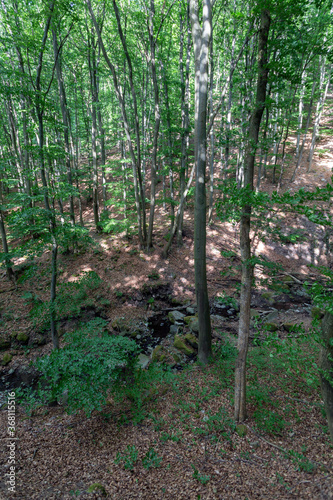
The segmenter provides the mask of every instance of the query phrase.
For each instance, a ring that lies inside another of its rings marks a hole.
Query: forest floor
[[[249,354],[248,379],[248,417],[243,426],[235,426],[233,419],[233,348],[237,333],[237,318],[213,323],[215,362],[204,368],[193,362],[173,372],[172,378],[159,382],[148,374],[140,408],[126,398],[121,402],[112,399],[103,413],[67,415],[66,406],[44,407],[28,416],[20,405],[16,411],[16,493],[9,493],[4,474],[9,471],[8,450],[5,444],[0,451],[2,467],[0,499],[95,499],[99,498],[130,499],[322,499],[333,499],[333,457],[318,382],[306,370],[315,363],[318,350],[314,342],[301,341],[284,342],[290,335],[284,324],[302,325],[307,335],[311,327],[311,300],[301,285],[321,277],[314,266],[331,264],[326,250],[325,229],[312,223],[303,216],[284,213],[279,224],[284,244],[270,236],[263,242],[260,234],[253,233],[252,238],[256,256],[282,266],[273,272],[257,265],[252,307],[261,315],[274,313],[277,342],[269,345],[252,342]],[[59,257],[60,282],[74,282],[84,272],[95,271],[103,282],[92,294],[93,301],[104,299],[103,314],[112,325],[117,318],[142,320],[161,310],[195,304],[193,244],[193,203],[190,199],[185,216],[183,246],[173,246],[167,260],[160,257],[169,223],[168,215],[161,206],[157,211],[154,236],[155,248],[150,254],[138,250],[137,239],[127,239],[125,235],[95,234],[91,206],[85,208],[84,219],[99,247],[79,254],[64,254]],[[30,343],[38,333],[29,314],[32,306],[27,296],[36,294],[41,301],[48,301],[50,252],[45,252],[38,260],[38,267],[15,288],[2,273],[1,306],[3,320],[0,338],[8,339],[12,333],[29,333],[29,346],[10,348],[11,362],[1,369],[0,376],[6,376],[40,356],[51,352],[51,342],[32,349]],[[207,230],[207,265],[208,289],[212,306],[216,297],[238,297],[239,279],[238,225],[219,222],[216,216]],[[317,147],[311,172],[307,173],[306,154],[294,184],[289,183],[294,163],[285,169],[282,191],[321,187],[331,181],[333,162],[333,122],[330,118],[332,103],[330,99],[325,111],[324,130]],[[2,391],[1,432],[4,444],[7,436],[7,412]],[[260,189],[271,193],[273,189],[270,170]],[[251,336],[254,341],[258,326],[254,320]],[[292,244],[292,236],[296,232],[298,240]],[[259,341],[266,334],[259,329]],[[292,137],[289,151],[295,150]],[[153,300],[147,302],[147,289]]]

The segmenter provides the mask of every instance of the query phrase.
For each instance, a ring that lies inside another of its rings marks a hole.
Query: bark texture
[[[332,444],[333,442],[333,315],[327,312],[322,321],[322,337],[323,343],[321,347],[320,357],[321,379],[322,394],[324,402],[328,423],[328,427]]]
[[[246,361],[248,349],[250,317],[251,292],[253,276],[253,266],[250,261],[251,255],[251,242],[250,238],[251,218],[251,205],[249,204],[244,206],[240,224],[240,243],[242,266],[239,331],[237,348],[238,352],[238,356],[236,361],[235,378],[235,421],[243,421],[246,417]],[[268,77],[267,56],[267,48],[270,25],[270,15],[268,10],[264,9],[261,14],[261,22],[258,45],[258,74],[255,107],[250,119],[249,134],[245,152],[244,167],[244,186],[249,188],[251,193],[253,190],[254,165],[259,133],[260,125],[265,105],[267,81]]]

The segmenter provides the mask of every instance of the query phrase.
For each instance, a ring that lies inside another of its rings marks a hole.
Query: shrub
[[[84,410],[88,417],[95,410],[101,410],[106,403],[109,389],[121,375],[133,372],[136,365],[139,348],[134,341],[125,337],[111,336],[106,332],[107,322],[101,319],[94,319],[75,332],[66,334],[64,338],[66,343],[65,347],[55,350],[49,355],[39,359],[34,365],[42,374],[42,378],[45,382],[43,389],[41,382],[34,398],[44,403],[56,400],[66,399],[68,413],[73,413]]]

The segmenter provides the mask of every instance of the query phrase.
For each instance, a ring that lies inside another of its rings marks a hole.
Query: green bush
[[[134,341],[125,337],[111,336],[106,332],[107,322],[101,319],[94,319],[75,332],[66,334],[64,338],[66,343],[65,347],[55,350],[49,355],[39,359],[34,365],[42,374],[42,383],[44,379],[44,387],[40,382],[38,392],[32,395],[34,402],[45,403],[56,400],[66,400],[68,413],[75,413],[83,409],[89,417],[94,410],[101,410],[106,403],[109,390],[119,378],[133,372],[136,366],[139,348]]]

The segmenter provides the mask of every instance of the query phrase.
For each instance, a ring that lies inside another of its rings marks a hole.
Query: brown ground
[[[190,370],[179,374],[178,386],[158,387],[157,396],[147,402],[149,416],[137,425],[132,423],[129,400],[122,404],[110,401],[108,420],[96,413],[88,420],[83,414],[68,416],[62,407],[46,408],[29,418],[17,407],[16,452],[16,494],[9,494],[4,483],[0,484],[0,498],[43,499],[95,498],[130,499],[274,499],[333,499],[332,471],[333,467],[332,448],[323,429],[326,424],[320,409],[320,393],[308,391],[302,382],[297,388],[297,379],[283,381],[288,389],[282,390],[279,377],[285,377],[267,360],[266,372],[258,377],[263,385],[270,383],[281,412],[293,412],[285,429],[279,435],[259,434],[253,416],[255,406],[249,404],[249,418],[246,422],[247,434],[241,438],[232,426],[232,380],[216,374],[213,366],[203,369],[195,365]],[[83,271],[95,270],[104,281],[99,293],[112,302],[106,313],[110,321],[118,316],[141,317],[153,313],[140,298],[143,283],[150,283],[149,274],[157,272],[162,283],[169,283],[174,297],[195,303],[193,245],[193,211],[190,203],[184,226],[184,245],[179,248],[173,246],[168,260],[161,259],[161,250],[168,225],[166,214],[161,208],[156,216],[155,249],[149,256],[143,252],[132,253],[138,247],[135,240],[129,241],[123,236],[96,235],[92,229],[91,234],[98,240],[101,252],[60,256],[61,281],[75,280]],[[268,239],[264,244],[253,234],[256,255],[260,255],[283,266],[280,276],[287,272],[300,281],[317,276],[317,271],[308,264],[327,264],[323,238],[325,233],[303,218],[285,214],[282,228],[287,232],[292,226],[304,230],[306,237],[303,243],[282,245]],[[213,297],[223,292],[235,296],[239,274],[237,270],[238,258],[227,259],[220,255],[221,250],[237,250],[238,228],[230,224],[215,221],[207,230],[207,267],[209,296]],[[22,296],[24,292],[33,291],[43,300],[48,300],[49,277],[47,273],[38,276],[38,283],[29,281],[21,284],[17,292],[2,272],[1,303],[5,311],[12,311],[12,321],[7,323],[6,336],[13,331],[31,331],[28,304]],[[295,190],[301,187],[321,186],[330,181],[333,162],[333,145],[331,136],[321,138],[317,148],[329,151],[315,154],[312,172],[306,173],[306,160],[301,167],[295,184],[288,183],[294,166],[286,168],[283,189]],[[279,310],[278,322],[303,322],[307,330],[311,322],[309,310],[304,304],[292,304],[288,310]],[[51,344],[26,352],[19,349],[6,370],[26,363],[37,355],[51,351]],[[138,451],[138,459],[132,471],[125,469],[123,463],[115,463],[117,453],[125,454],[127,447],[134,445]],[[162,460],[158,467],[143,468],[142,459],[151,447]],[[311,465],[300,470],[296,462],[286,456],[284,450],[293,450],[304,455]],[[222,408],[225,412],[212,427],[207,430],[206,416],[216,415]],[[260,283],[260,279],[269,277],[262,267],[257,267],[256,276],[259,291],[268,287]],[[0,413],[2,437],[6,439],[6,410],[4,404]],[[0,451],[4,472],[8,471],[8,451],[5,444]],[[45,253],[41,258],[40,272],[47,269],[50,253]],[[86,223],[92,227],[92,210],[87,206],[84,216]],[[104,488],[88,494],[88,487],[96,483]],[[262,183],[262,189],[272,191],[269,177]],[[225,326],[231,333],[236,331],[238,324],[231,322]],[[329,121],[330,107],[326,106],[326,127],[332,127]],[[204,396],[216,386],[216,393]],[[126,298],[118,297],[116,292],[122,292]],[[124,414],[129,420],[124,423]],[[210,476],[205,485],[205,476]]]

